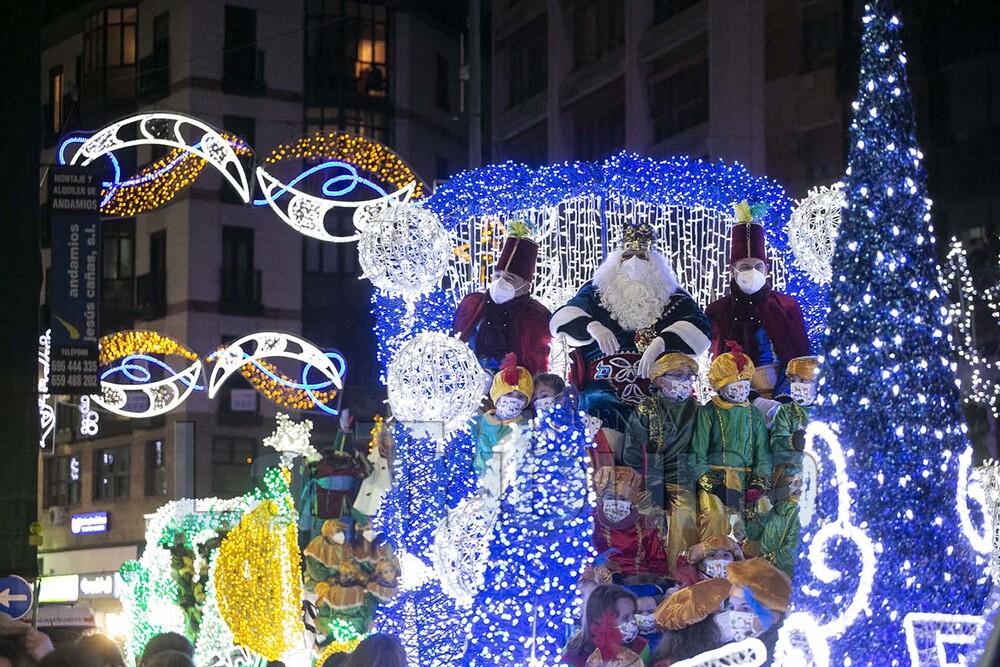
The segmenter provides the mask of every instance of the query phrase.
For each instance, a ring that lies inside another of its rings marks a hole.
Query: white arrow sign
[[[10,608],[10,602],[25,602],[29,599],[27,595],[19,594],[10,594],[10,588],[0,591],[0,603],[3,607]]]

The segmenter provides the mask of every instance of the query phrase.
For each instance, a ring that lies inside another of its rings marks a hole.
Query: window
[[[93,496],[94,500],[108,500],[128,498],[130,486],[130,451],[129,446],[125,446],[98,450],[94,452],[94,489]]]
[[[59,456],[45,459],[44,468],[44,489],[43,506],[47,508],[51,506],[76,506],[80,504],[81,488],[80,478],[81,474],[80,458],[76,456]]]
[[[802,10],[802,17],[803,71],[810,71],[835,64],[840,30],[840,23],[837,5],[825,1],[804,6]]]
[[[156,99],[168,95],[170,91],[169,34],[169,11],[164,11],[154,16],[153,23],[153,46],[151,54],[140,59],[139,66],[139,94],[149,99]]]
[[[624,44],[624,11],[625,3],[621,0],[595,0],[575,9],[573,17],[574,66],[578,68],[595,62]]]
[[[260,303],[260,271],[254,268],[254,234],[253,229],[241,227],[223,226],[223,260],[221,281],[222,287],[221,301],[224,308],[228,305],[251,305]]]
[[[838,123],[809,129],[799,133],[799,154],[802,161],[804,174],[807,182],[811,184],[836,180],[843,171],[845,166],[843,159],[843,134]]]
[[[135,7],[119,7],[106,9],[86,19],[84,25],[84,73],[88,74],[112,67],[130,66],[136,64],[136,27],[137,11]]]
[[[592,109],[581,110],[574,115],[574,135],[576,154],[583,160],[596,160],[604,158],[622,149],[625,141],[625,127],[624,122],[625,112],[624,103],[620,102],[614,106],[596,110]]]
[[[437,54],[436,59],[436,103],[438,108],[446,112],[450,113],[451,109],[450,86],[450,70],[447,57],[441,54]]]
[[[324,103],[345,97],[386,97],[388,88],[388,13],[386,7],[356,0],[309,0],[306,4],[306,75],[305,79],[307,95]]]
[[[306,109],[306,115],[307,133],[312,133],[332,130],[348,132],[386,144],[390,143],[389,138],[388,115],[385,111],[377,109],[342,107],[310,107]]]
[[[325,242],[305,236],[303,249],[305,273],[310,274],[335,274],[340,272],[343,264],[341,257],[340,246],[345,244],[337,244]]]
[[[508,97],[508,108],[514,107],[546,89],[547,85],[547,23],[544,16],[526,27],[512,39],[508,55],[509,70]]]
[[[231,93],[249,95],[262,94],[264,87],[263,71],[264,67],[263,52],[257,50],[256,33],[256,11],[250,8],[226,5],[224,19],[223,91]]]
[[[525,163],[530,166],[539,166],[547,162],[547,124],[543,122],[521,133],[503,141],[499,148],[501,158]]]
[[[709,116],[708,89],[708,69],[707,56],[702,54],[693,56],[650,77],[650,105],[654,122],[654,140],[658,142],[708,120]]]
[[[219,497],[238,497],[251,489],[251,466],[257,455],[256,440],[249,438],[241,438],[217,436],[212,439],[212,495]]]
[[[167,496],[166,458],[164,442],[160,439],[146,442],[144,466],[144,492],[146,496]]]
[[[665,21],[693,6],[697,4],[699,0],[654,0],[653,6],[654,10],[654,23],[657,24]]]
[[[134,275],[134,248],[135,244],[134,231],[134,221],[129,220],[125,221],[107,221],[102,226],[101,232],[103,248],[103,269],[102,280],[107,281],[115,281],[125,279],[131,279]],[[132,224],[119,224],[123,222]]]
[[[50,133],[57,136],[62,131],[64,116],[63,98],[64,92],[64,76],[62,64],[51,69],[49,73],[49,116],[48,120]]]

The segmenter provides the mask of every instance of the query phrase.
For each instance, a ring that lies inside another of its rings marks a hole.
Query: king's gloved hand
[[[616,336],[609,329],[599,322],[594,321],[587,325],[587,330],[597,343],[601,351],[605,355],[610,355],[614,354],[619,350],[620,346]]]

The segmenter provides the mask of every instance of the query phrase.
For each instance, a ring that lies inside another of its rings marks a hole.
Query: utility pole
[[[482,76],[482,0],[469,0],[468,30],[469,34],[467,59],[469,80],[467,91],[468,95],[469,169],[474,169],[481,166],[483,153],[482,118],[482,99],[483,95]]]

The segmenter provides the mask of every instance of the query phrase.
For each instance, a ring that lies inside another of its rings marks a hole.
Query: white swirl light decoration
[[[326,377],[338,390],[343,388],[343,382],[338,369],[333,360],[310,342],[294,335],[280,332],[258,332],[244,336],[230,344],[225,348],[210,355],[208,360],[216,362],[210,379],[208,392],[209,398],[213,398],[229,376],[246,364],[272,357],[277,357],[294,359],[314,368]]]
[[[68,164],[86,166],[103,155],[125,148],[143,145],[157,145],[186,150],[200,157],[219,170],[245,203],[250,202],[250,190],[247,172],[232,145],[214,129],[199,119],[173,112],[150,112],[130,116],[106,126],[82,143]],[[131,135],[136,138],[124,138]]]
[[[854,542],[860,556],[861,565],[856,577],[857,585],[854,595],[837,617],[824,624],[806,612],[796,612],[789,615],[780,631],[775,651],[778,664],[826,667],[830,664],[828,640],[839,636],[867,609],[877,566],[874,545],[865,531],[851,523],[851,483],[846,471],[846,459],[837,434],[824,422],[812,422],[807,426],[805,451],[825,463],[815,450],[815,439],[822,438],[829,447],[829,461],[833,466],[838,501],[836,518],[820,528],[811,539],[808,555],[814,576],[824,583],[831,583],[852,575],[831,568],[826,561],[826,544],[846,539]],[[829,475],[830,471],[821,470],[820,474]]]
[[[992,547],[990,559],[990,567],[995,585],[1000,583],[1000,462],[991,459],[984,462],[983,466],[975,468],[974,473],[979,481],[985,497],[985,507],[988,511],[992,520]]]
[[[422,332],[404,344],[389,365],[387,382],[388,398],[394,416],[417,435],[443,437],[461,428],[466,427],[482,402],[484,393],[484,371],[469,346],[459,339],[439,332]]]
[[[986,511],[988,506],[985,491],[979,479],[979,469],[973,470],[971,465],[973,452],[970,444],[959,458],[959,463],[957,489],[957,508],[963,533],[976,551],[982,554],[989,554],[994,551],[991,535],[995,516],[992,512]],[[970,498],[976,502],[983,514],[984,522],[978,526],[973,520],[970,512],[969,503]]]
[[[103,409],[121,416],[140,419],[165,414],[184,402],[196,387],[202,368],[202,361],[196,360],[186,368],[169,377],[153,382],[135,385],[108,382],[101,380],[101,393],[90,395],[91,400]],[[143,408],[132,408],[128,397],[138,394],[144,395]]]
[[[846,196],[843,191],[843,184],[838,182],[829,187],[823,186],[810,190],[806,198],[798,202],[786,227],[790,247],[794,254],[796,263],[815,282],[819,284],[830,283],[832,276],[831,262],[834,251],[842,210],[846,205]]]
[[[430,556],[444,592],[456,600],[457,605],[468,608],[484,584],[493,532],[499,513],[499,498],[489,493],[478,492],[473,494],[459,502],[455,508],[448,511],[435,530]]]
[[[55,406],[49,404],[49,382],[51,347],[51,329],[47,329],[45,333],[39,336],[38,364],[39,372],[37,388],[38,392],[37,402],[39,413],[39,448],[44,451],[48,446],[48,440],[55,427]]]
[[[359,201],[335,200],[309,194],[287,185],[269,173],[262,167],[257,167],[256,174],[264,199],[279,218],[291,227],[302,234],[322,241],[340,243],[352,242],[360,239],[362,233],[368,226],[372,217],[378,213],[394,206],[408,202],[414,194],[416,182],[412,181],[396,191],[375,199]],[[356,233],[345,236],[333,235],[325,230],[324,219],[327,213],[336,208],[354,209],[353,218]],[[287,202],[277,200],[284,193],[291,195]]]
[[[985,624],[985,619],[979,616],[932,613],[911,612],[904,617],[903,624],[912,667],[948,667],[966,664],[965,656],[960,657],[960,662],[953,662],[946,647],[950,645],[967,647],[975,642],[977,636]]]
[[[358,249],[359,261],[364,273],[362,277],[369,279],[376,287],[390,294],[402,296],[408,301],[437,287],[448,266],[453,245],[438,216],[429,210],[410,204],[402,204],[378,212],[362,234]]]

